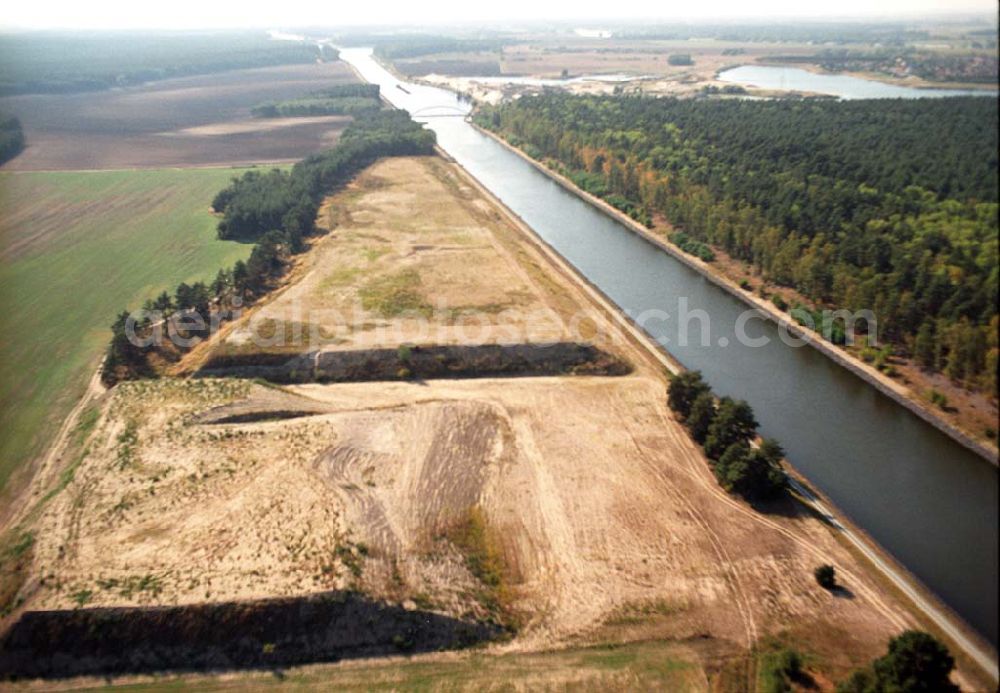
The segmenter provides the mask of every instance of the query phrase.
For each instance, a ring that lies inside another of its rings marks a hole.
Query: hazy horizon
[[[438,0],[417,4],[390,0],[376,5],[334,6],[309,0],[298,0],[273,7],[255,7],[229,0],[209,4],[183,0],[171,4],[167,9],[115,2],[110,0],[81,4],[58,0],[7,7],[0,17],[0,30],[147,30],[258,29],[302,27],[425,26],[482,24],[486,25],[554,23],[569,24],[626,24],[636,22],[722,22],[727,23],[777,21],[877,21],[935,19],[950,17],[996,21],[996,3],[984,0],[967,0],[958,5],[944,0],[882,0],[876,3],[848,0],[834,5],[804,5],[796,0],[762,0],[749,15],[745,4],[734,0],[710,0],[692,7],[637,0],[616,3],[613,16],[605,9],[586,10],[567,0],[559,0],[541,6],[536,2],[514,0],[499,7],[472,6],[452,0]]]

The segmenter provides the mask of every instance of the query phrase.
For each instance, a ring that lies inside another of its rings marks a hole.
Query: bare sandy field
[[[848,667],[877,652],[891,634],[912,622],[897,603],[873,583],[822,523],[789,505],[773,516],[762,515],[719,491],[698,450],[664,408],[660,378],[635,376],[626,378],[544,378],[414,383],[297,386],[282,392],[241,381],[169,381],[121,385],[109,394],[101,421],[72,482],[48,506],[38,526],[34,571],[41,584],[31,608],[198,603],[356,587],[375,597],[419,603],[452,615],[486,615],[460,552],[441,535],[475,505],[501,540],[515,608],[527,626],[512,648],[528,650],[605,637],[717,638],[736,651],[769,634],[790,631],[837,667]],[[835,564],[846,591],[838,596],[816,587],[811,570],[822,560]]]
[[[715,80],[715,75],[722,70],[744,64],[753,64],[763,57],[776,54],[789,55],[810,53],[810,46],[795,44],[725,42],[706,39],[681,41],[566,38],[504,46],[502,58],[493,60],[501,75],[552,78],[567,76],[623,74],[638,78],[627,83],[605,82],[576,82],[567,84],[565,88],[574,93],[610,93],[617,87],[660,95],[686,96],[695,94],[708,85],[725,86]],[[494,103],[503,97],[538,89],[530,86],[485,84],[476,80],[476,76],[492,76],[495,72],[476,72],[477,67],[485,66],[483,54],[471,53],[461,54],[455,53],[395,62],[402,73],[423,77],[426,81],[459,90],[487,103]],[[694,65],[685,66],[669,65],[669,55],[690,54]],[[729,56],[724,51],[743,51]]]
[[[356,77],[344,63],[330,63],[259,68],[160,81],[141,87],[79,94],[11,96],[0,99],[0,110],[20,117],[27,141],[26,151],[5,165],[3,170],[66,170],[228,165],[297,160],[334,143],[346,119],[294,119],[265,125],[250,118],[250,109],[259,102],[290,98],[331,85],[356,81]]]
[[[464,619],[497,618],[520,626],[517,637],[491,651],[528,652],[589,643],[658,639],[710,649],[713,662],[735,661],[739,677],[751,647],[778,640],[810,655],[809,668],[828,683],[883,652],[887,638],[918,621],[821,520],[789,498],[761,512],[720,490],[700,450],[666,408],[664,375],[632,347],[622,342],[611,346],[637,366],[624,377],[573,376],[277,386],[235,379],[167,379],[119,384],[100,399],[92,431],[71,443],[61,458],[71,467],[34,513],[35,538],[26,609],[187,604],[355,589],[377,599]],[[409,307],[442,296],[501,326],[524,328],[493,305],[549,306],[555,319],[532,324],[546,338],[565,338],[565,315],[588,310],[596,325],[602,318],[580,288],[561,277],[446,163],[433,157],[383,160],[330,202],[324,214],[334,227],[293,274],[293,282],[255,313],[268,316],[294,300],[316,308],[376,295],[404,270],[418,277],[404,282]],[[833,593],[817,587],[812,570],[821,563],[835,564],[842,589]],[[349,327],[382,320],[409,329],[378,302]],[[433,325],[447,328],[455,312],[430,312]],[[698,672],[683,676],[697,689],[709,686]],[[350,335],[330,348],[358,348]],[[38,483],[33,492],[40,499],[52,485]],[[443,340],[472,340],[445,330]],[[390,334],[378,346],[402,343]],[[39,479],[61,478],[53,468]]]
[[[553,292],[543,261],[520,241],[515,230],[440,158],[388,158],[371,167],[346,189],[328,201],[321,211],[319,226],[333,229],[310,250],[292,285],[236,326],[217,350],[221,353],[229,351],[339,350],[429,344],[546,343],[593,336],[593,321],[583,315],[583,304],[567,301],[563,292]]]

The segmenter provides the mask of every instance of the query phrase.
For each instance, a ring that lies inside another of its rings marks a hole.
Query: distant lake
[[[997,90],[941,89],[906,87],[846,75],[818,74],[800,68],[746,65],[724,71],[717,76],[720,81],[768,89],[809,92],[833,95],[845,99],[902,98],[937,98],[968,95],[997,97]]]

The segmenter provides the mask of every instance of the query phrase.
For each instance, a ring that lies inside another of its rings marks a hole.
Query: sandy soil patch
[[[790,506],[780,513],[765,516],[719,491],[698,450],[665,409],[660,378],[637,376],[626,378],[566,378],[301,386],[280,391],[240,381],[168,381],[119,385],[109,396],[104,415],[72,482],[48,506],[39,526],[35,576],[43,578],[33,608],[123,604],[171,604],[297,594],[353,585],[376,597],[414,601],[451,615],[486,613],[474,596],[476,581],[441,532],[472,506],[478,506],[501,539],[517,610],[525,615],[526,629],[513,648],[532,649],[600,637],[713,637],[743,648],[760,637],[788,629],[851,634],[837,655],[845,667],[863,654],[875,654],[889,635],[912,622],[897,603],[876,585],[820,521]],[[816,586],[811,570],[820,562],[834,563],[847,592],[836,596]],[[237,412],[243,422],[220,423]]]
[[[328,201],[321,212],[320,225],[333,229],[311,249],[293,284],[235,328],[220,349],[267,350],[353,349],[416,344],[542,343],[575,340],[572,318],[583,304],[566,300],[564,288],[559,284],[556,292],[540,258],[516,239],[516,232],[439,158],[388,158],[367,170],[357,181]],[[587,337],[592,333],[585,320],[580,333]]]
[[[568,38],[560,41],[539,41],[504,47],[499,65],[502,75],[550,78],[616,74],[630,75],[638,79],[626,82],[568,82],[563,88],[576,94],[611,94],[617,89],[660,95],[681,96],[696,95],[707,85],[726,86],[715,79],[717,73],[728,68],[758,62],[763,56],[809,54],[810,46],[784,43],[742,43],[711,40],[607,40]],[[539,91],[541,87],[526,85],[503,85],[483,83],[473,71],[479,54],[455,54],[442,61],[441,56],[430,56],[422,63],[417,60],[398,62],[399,67],[404,73],[419,76],[424,81],[466,93],[483,102],[492,103],[521,94]],[[691,55],[693,66],[670,65],[669,56],[679,54]],[[462,67],[449,70],[449,65]]]

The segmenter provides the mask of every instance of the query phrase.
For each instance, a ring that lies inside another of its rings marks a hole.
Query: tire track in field
[[[825,563],[829,561],[829,557],[807,540],[785,527],[737,501],[719,487],[714,478],[710,476],[708,467],[694,450],[694,444],[687,436],[685,431],[679,435],[673,430],[681,424],[669,418],[661,409],[657,408],[658,413],[664,422],[665,428],[669,430],[671,437],[677,444],[677,449],[684,451],[688,467],[686,473],[714,497],[751,520],[783,535],[814,557]],[[840,566],[835,566],[837,570],[848,579],[861,595],[897,628],[904,629],[910,625],[906,620],[859,577],[851,571]]]
[[[668,478],[660,473],[660,466],[648,456],[645,447],[640,444],[633,433],[631,420],[623,415],[622,420],[629,439],[643,463],[656,473],[657,477],[661,479],[670,494],[680,506],[684,508],[703,530],[711,543],[714,551],[725,571],[726,580],[733,594],[735,603],[743,624],[748,649],[752,648],[759,636],[757,627],[749,600],[733,561],[720,538],[704,517],[697,509]],[[619,391],[615,391],[613,396],[620,411],[629,411],[630,407]]]

